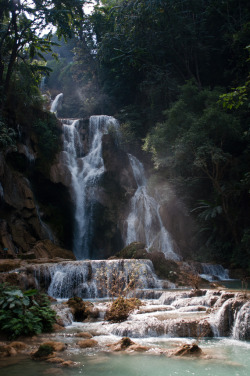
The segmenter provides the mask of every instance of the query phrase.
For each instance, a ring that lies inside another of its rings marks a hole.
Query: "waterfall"
[[[38,287],[41,285],[47,289],[49,295],[58,298],[68,298],[77,296],[88,299],[93,298],[100,298],[110,296],[111,292],[114,288],[118,291],[120,287],[123,291],[131,279],[134,278],[136,284],[135,287],[139,289],[157,288],[161,288],[161,283],[157,278],[154,272],[153,265],[150,260],[94,260],[90,261],[65,262],[54,264],[33,265],[32,271],[36,279]]]
[[[244,304],[243,304],[239,311],[236,312],[236,317],[235,319],[233,328],[232,333],[233,338],[237,339],[244,340],[248,339],[250,336],[250,302],[248,301]]]
[[[202,274],[200,274],[201,277],[211,282],[211,281],[220,280],[230,280],[228,270],[223,268],[221,265],[215,264],[202,263],[201,265],[203,270],[202,269]]]
[[[130,244],[131,242],[138,241],[145,243],[148,249],[153,248],[163,252],[167,259],[180,260],[180,256],[174,252],[172,242],[168,232],[164,226],[159,212],[160,206],[156,200],[147,193],[147,181],[142,163],[135,157],[129,154],[129,159],[137,185],[137,189],[131,200],[131,209],[126,221],[127,225],[126,244]]]
[[[98,182],[104,171],[104,162],[102,156],[102,136],[107,133],[111,127],[118,131],[119,124],[115,118],[108,116],[102,115],[100,116],[91,116],[89,123],[89,148],[88,153],[84,154],[79,131],[79,120],[63,120],[63,162],[69,171],[71,178],[71,190],[72,200],[75,206],[74,219],[74,228],[73,251],[77,259],[82,260],[90,257],[90,244],[92,239],[93,217],[94,207],[96,200],[96,195],[98,186]]]
[[[59,107],[60,106],[63,99],[63,93],[61,93],[57,95],[53,101],[51,105],[50,112],[51,110],[51,112],[56,114]]]

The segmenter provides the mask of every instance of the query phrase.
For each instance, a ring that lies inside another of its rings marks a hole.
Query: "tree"
[[[221,90],[211,90],[207,89],[201,90],[191,82],[182,87],[179,100],[175,102],[169,110],[165,111],[166,120],[156,125],[145,139],[144,149],[151,152],[156,166],[161,173],[172,180],[182,197],[188,197],[188,205],[195,210],[191,210],[199,223],[200,229],[206,237],[206,244],[215,249],[216,257],[221,255],[224,259],[228,251],[231,255],[241,248],[242,259],[246,260],[247,250],[245,239],[250,225],[247,214],[249,203],[248,191],[249,183],[247,178],[249,170],[249,142],[248,123],[237,114],[226,111],[217,103]]]
[[[44,54],[51,52],[52,40],[52,30],[56,27],[57,36],[66,38],[71,37],[74,32],[80,29],[83,15],[82,7],[86,0],[65,0],[61,1],[53,0],[1,0],[0,7],[0,21],[1,25],[0,38],[0,85],[2,104],[3,106],[9,91],[11,79],[16,65],[22,61],[30,65],[32,70],[46,71],[46,68],[38,64],[32,64],[32,60],[36,57],[45,61]]]

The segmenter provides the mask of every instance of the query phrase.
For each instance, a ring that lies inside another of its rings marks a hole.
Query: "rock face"
[[[40,257],[44,257],[48,258],[55,257],[55,250],[48,241],[56,244],[58,249],[61,248],[60,252],[56,251],[56,257],[73,258],[68,254],[62,255],[64,248],[70,248],[72,239],[71,216],[71,208],[69,194],[66,188],[61,184],[56,184],[50,180],[48,174],[49,166],[53,161],[45,158],[39,149],[37,135],[35,134],[31,124],[26,124],[24,120],[23,125],[18,125],[17,130],[17,144],[15,149],[9,149],[4,152],[0,152],[0,258],[13,258],[32,259]],[[58,136],[61,132],[60,127],[60,123],[58,120]],[[41,241],[46,241],[42,246]]]

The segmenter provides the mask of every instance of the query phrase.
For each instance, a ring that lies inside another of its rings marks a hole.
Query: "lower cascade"
[[[53,264],[45,264],[33,266],[31,270],[36,279],[37,285],[46,289],[49,295],[55,298],[69,298],[74,296],[78,296],[87,299],[100,298],[112,296],[114,288],[116,294],[125,288],[133,279],[137,285],[133,286],[137,289],[150,289],[161,288],[161,282],[155,275],[151,260],[93,260],[91,261],[64,262]]]

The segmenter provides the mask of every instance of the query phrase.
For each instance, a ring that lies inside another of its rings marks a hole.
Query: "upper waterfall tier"
[[[164,226],[159,212],[160,204],[152,197],[148,194],[147,187],[147,181],[145,175],[143,164],[135,157],[129,154],[130,163],[132,168],[137,185],[137,189],[131,201],[131,209],[126,221],[127,225],[126,244],[130,244],[131,242],[138,241],[145,243],[147,248],[149,249],[153,248],[157,250],[162,251],[167,259],[180,260],[180,256],[175,253],[170,235]]]
[[[64,163],[70,174],[71,178],[71,190],[72,200],[75,206],[74,213],[74,229],[73,250],[77,259],[86,259],[90,257],[90,246],[93,230],[92,232],[94,218],[93,213],[96,196],[96,192],[99,180],[105,170],[102,155],[102,138],[105,133],[106,135],[111,127],[118,131],[119,124],[113,117],[103,115],[99,116],[91,116],[89,123],[89,144],[87,153],[83,150],[79,130],[79,120],[63,120],[63,155]]]

